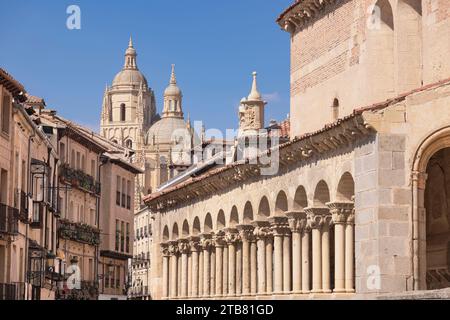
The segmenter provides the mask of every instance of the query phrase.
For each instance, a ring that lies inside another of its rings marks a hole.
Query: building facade
[[[448,110],[450,86],[450,62],[444,57],[450,45],[448,34],[450,27],[449,4],[443,1],[411,0],[367,0],[313,1],[295,1],[276,21],[291,36],[291,140],[268,153],[278,153],[279,171],[269,176],[261,174],[266,164],[240,161],[208,171],[193,179],[147,196],[144,201],[155,215],[152,256],[152,292],[155,299],[273,298],[296,299],[336,299],[446,296],[441,289],[449,287],[448,239],[449,235],[446,161],[450,144],[450,114]]]

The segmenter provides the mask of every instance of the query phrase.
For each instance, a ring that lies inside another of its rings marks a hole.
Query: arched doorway
[[[414,290],[440,289],[450,287],[450,226],[450,127],[446,127],[436,131],[428,136],[421,144],[416,153],[412,170],[412,187],[413,199],[412,222],[413,270]]]
[[[424,196],[424,201],[426,216],[426,285],[429,290],[446,288],[450,287],[450,274],[449,270],[450,264],[450,169],[450,148],[446,148],[438,151],[432,156],[428,162],[426,173],[427,177]]]

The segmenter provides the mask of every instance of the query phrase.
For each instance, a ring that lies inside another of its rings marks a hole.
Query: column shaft
[[[236,296],[240,296],[242,293],[242,246],[240,242],[239,242],[235,244],[236,248]]]
[[[228,295],[229,290],[228,289],[228,246],[226,245],[223,250],[223,291],[222,295],[224,296]]]
[[[181,287],[181,298],[186,298],[188,295],[188,257],[187,253],[183,253],[181,257],[181,279],[180,283]]]
[[[266,293],[270,295],[273,291],[273,238],[269,235],[266,240]]]
[[[214,247],[213,247],[211,252],[210,255],[210,296],[215,296],[215,288],[216,270],[216,265],[215,267],[216,261],[216,255]]]
[[[203,254],[203,281],[203,297],[209,297],[210,295],[210,253],[209,249],[204,249]]]
[[[162,265],[163,273],[162,294],[163,298],[168,298],[169,296],[169,256],[163,256],[163,267]]]
[[[330,275],[331,277],[330,266],[330,241],[329,234],[330,224],[324,224],[322,228],[322,240],[321,238],[322,244],[322,288],[324,293],[328,293],[332,292],[331,290]]]
[[[229,243],[228,248],[228,259],[229,257],[228,266],[228,271],[229,269],[228,278],[228,284],[229,282],[228,289],[228,296],[232,296],[232,297],[236,295],[236,250],[235,243]]]
[[[258,292],[259,295],[265,294],[266,290],[266,269],[265,248],[265,242],[264,238],[262,239],[258,239],[257,244],[257,270],[258,274],[257,276],[258,280],[258,284],[257,288]]]
[[[170,296],[172,298],[176,298],[178,293],[177,290],[178,267],[178,263],[177,265],[178,260],[176,255],[174,253],[171,257],[171,270],[170,283],[171,281]]]
[[[311,289],[310,284],[311,280],[310,269],[310,237],[311,233],[310,230],[305,230],[305,231],[302,235],[302,270],[301,268],[302,274],[302,293],[309,293]]]
[[[313,266],[312,293],[322,293],[322,257],[321,234],[320,229],[314,228],[312,231],[312,262]]]
[[[247,240],[243,240],[242,247],[242,292],[244,296],[249,295],[250,293],[250,285],[251,281],[250,274],[250,242]]]
[[[257,262],[257,246],[256,241],[252,241],[250,244],[250,293],[254,296],[257,292],[258,283]]]
[[[293,281],[293,293],[301,293],[302,287],[302,265],[301,260],[302,254],[301,232],[292,232],[292,267],[293,275],[292,273]]]
[[[287,232],[284,236],[283,241],[283,292],[286,294],[290,293],[292,289],[291,286],[291,271],[292,273],[291,266],[291,234]]]
[[[199,274],[198,279],[199,277],[198,291],[199,289],[198,295],[199,297],[203,297],[204,293],[203,289],[204,271],[204,260],[203,258],[204,254],[202,248],[201,251],[199,253]]]
[[[274,237],[274,294],[278,294],[282,293],[283,289],[283,236],[279,234],[275,234]]]
[[[348,223],[346,227],[345,242],[345,246],[346,250],[345,255],[345,284],[346,292],[351,293],[355,292],[354,283],[354,227],[353,223]]]
[[[215,293],[218,297],[222,296],[223,292],[223,247],[221,246],[217,246],[216,249],[216,282],[215,280],[216,288]]]
[[[199,293],[199,256],[198,251],[193,251],[192,254],[192,291],[191,296],[194,297],[198,297]]]
[[[335,224],[334,230],[335,234],[335,287],[334,292],[340,293],[345,292],[345,225],[341,223],[337,223],[339,224]]]

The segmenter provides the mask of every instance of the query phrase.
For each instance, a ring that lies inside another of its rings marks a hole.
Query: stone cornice
[[[296,0],[294,4],[293,4],[282,13],[278,18],[276,22],[280,25],[282,29],[290,33],[292,33],[299,28],[303,28],[308,25],[308,23],[316,18],[328,5],[337,3],[341,0]]]

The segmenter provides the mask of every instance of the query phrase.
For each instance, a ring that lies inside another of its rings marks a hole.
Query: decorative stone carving
[[[188,238],[191,252],[197,252],[201,250],[200,242],[200,238],[198,237],[192,236]]]
[[[270,228],[272,231],[274,236],[283,236],[290,233],[288,218],[283,216],[274,216],[276,217],[271,217],[269,220],[270,224]]]
[[[305,212],[307,216],[307,223],[309,228],[314,229],[319,229],[330,224],[332,221],[332,219],[329,208],[305,208]]]
[[[225,246],[226,245],[225,236],[225,232],[223,231],[218,231],[213,237],[213,241],[216,248],[220,247],[221,248]]]
[[[240,237],[242,240],[243,241],[251,242],[255,241],[254,228],[252,225],[238,225],[237,228],[239,232]]]
[[[239,233],[237,229],[230,228],[225,230],[226,234],[225,235],[225,240],[228,245],[235,244],[239,241],[241,240]]]
[[[214,246],[214,242],[212,239],[212,235],[210,234],[202,234],[200,237],[200,246],[204,251],[208,251]]]
[[[292,233],[302,233],[304,232],[307,225],[307,216],[305,212],[287,212],[286,215],[289,219],[289,227]]]
[[[326,203],[329,208],[332,218],[333,223],[338,224],[342,224],[347,223],[349,217],[354,211],[354,203],[352,202],[335,202],[331,203]]]
[[[169,245],[168,243],[161,243],[160,246],[161,252],[164,257],[166,257],[170,256]]]
[[[169,244],[168,251],[169,249],[169,254],[173,256],[179,254],[179,250],[178,241],[170,241]]]
[[[179,252],[182,254],[189,254],[191,246],[190,245],[188,240],[187,239],[183,239],[179,241]]]

